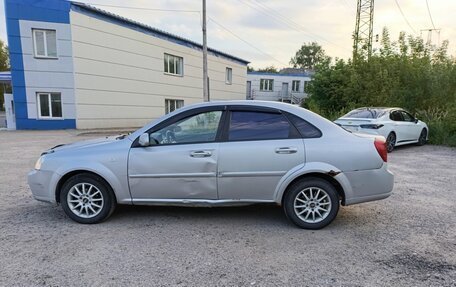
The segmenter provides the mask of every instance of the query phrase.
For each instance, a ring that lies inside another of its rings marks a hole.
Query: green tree
[[[6,71],[10,69],[9,64],[9,55],[7,46],[6,46],[2,40],[0,40],[0,71]],[[6,92],[4,89],[4,85],[1,85],[0,83],[0,110],[3,110],[4,98],[4,93]]]
[[[444,41],[439,47],[432,46],[419,37],[407,36],[404,32],[399,35],[398,41],[391,42],[388,30],[384,29],[379,49],[373,53],[370,59],[360,57],[353,61],[336,60],[334,64],[327,62],[317,64],[315,76],[306,89],[310,96],[305,102],[305,106],[329,118],[334,119],[351,109],[363,106],[399,106],[421,116],[429,124],[431,142],[447,144],[456,146],[456,60],[448,55],[448,41]]]
[[[278,73],[278,69],[274,66],[273,65],[263,68],[261,68],[256,71],[260,72],[276,73]]]
[[[1,39],[0,41],[0,71],[4,71],[9,70],[9,60],[8,49],[7,47]]]
[[[319,44],[315,42],[309,43],[304,43],[299,50],[298,50],[293,58],[291,58],[290,63],[294,68],[308,69],[315,70],[318,64],[330,61],[330,57],[326,55],[325,51],[323,49]]]

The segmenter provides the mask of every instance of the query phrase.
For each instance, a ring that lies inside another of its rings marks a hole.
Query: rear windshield
[[[381,116],[385,113],[385,110],[381,109],[372,109],[367,108],[363,109],[357,109],[350,112],[343,116],[343,117],[350,118],[364,118],[373,119],[377,118]]]

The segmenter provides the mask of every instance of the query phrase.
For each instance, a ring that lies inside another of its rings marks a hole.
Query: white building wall
[[[73,69],[71,35],[71,29],[69,24],[53,23],[47,22],[19,20],[23,56],[24,74],[26,86],[27,110],[29,119],[38,119],[37,96],[37,92],[56,92],[61,93],[62,105],[62,119],[75,119],[75,105],[74,92]],[[56,30],[57,48],[57,59],[51,59],[35,58],[33,44],[32,29],[43,29]]]
[[[304,84],[312,79],[306,76],[299,76],[280,74],[271,74],[263,73],[265,74],[247,73],[247,81],[251,81],[251,97],[255,100],[259,100],[278,101],[284,93],[291,94],[304,99],[307,95],[304,91]],[[273,79],[273,91],[260,91],[260,79]],[[292,92],[292,81],[296,80],[300,80],[299,91],[297,92]],[[283,83],[288,83],[288,91],[282,91]]]
[[[83,129],[92,128],[125,127],[134,127],[141,126],[165,113],[165,99],[177,99],[184,100],[185,105],[203,101],[202,80],[202,52],[194,49],[165,40],[119,25],[89,16],[72,10],[70,16],[73,43],[74,61],[75,94],[77,109],[77,128]],[[246,65],[220,57],[209,55],[208,60],[211,100],[224,100],[245,99],[246,81]],[[183,57],[184,68],[183,76],[177,76],[164,74],[164,53]],[[233,69],[233,80],[231,85],[225,83],[225,72],[227,66]]]

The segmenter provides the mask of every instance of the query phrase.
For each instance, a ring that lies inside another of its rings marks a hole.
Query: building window
[[[61,94],[59,93],[37,93],[37,98],[38,112],[39,118],[44,118],[42,119],[51,118],[62,118],[62,107]]]
[[[304,85],[303,90],[304,94],[306,92],[306,88],[308,85],[309,81],[304,81]]]
[[[35,57],[44,58],[57,58],[56,30],[46,30],[32,29],[34,45]]]
[[[175,110],[180,108],[184,106],[184,100],[183,100],[165,99],[165,113],[167,114],[174,111]]]
[[[261,79],[260,82],[260,91],[273,91],[273,79]]]
[[[228,68],[227,66],[226,71],[226,84],[232,84],[232,68]]]
[[[164,54],[164,69],[165,73],[174,75],[178,75],[182,76],[183,74],[183,58],[181,57],[175,56],[168,54]]]
[[[292,83],[292,92],[299,92],[300,85],[300,81],[298,80],[293,80]]]

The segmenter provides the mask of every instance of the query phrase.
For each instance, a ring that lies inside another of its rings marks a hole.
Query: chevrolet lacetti
[[[204,103],[188,106],[166,115],[131,134],[56,146],[42,153],[35,166],[28,176],[28,182],[35,199],[53,203],[60,203],[65,213],[72,219],[80,223],[98,223],[108,218],[113,212],[117,204],[142,205],[227,206],[262,203],[272,203],[282,206],[287,217],[300,228],[319,229],[333,221],[338,212],[340,204],[348,205],[382,199],[390,196],[393,188],[393,174],[388,170],[386,145],[384,137],[352,133],[308,110],[291,105],[275,102],[246,101]]]

